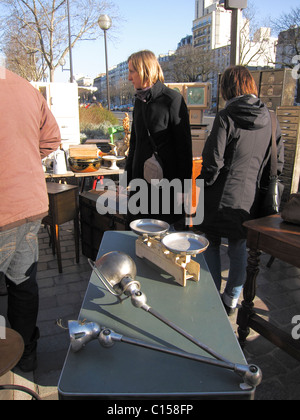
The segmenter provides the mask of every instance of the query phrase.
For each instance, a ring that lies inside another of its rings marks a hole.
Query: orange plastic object
[[[199,158],[194,158],[193,161],[193,166],[192,185],[192,204],[193,208],[197,206],[198,198],[197,190],[198,190],[196,186],[196,180],[200,175],[202,171],[203,165],[203,158],[201,157]]]
[[[189,214],[191,215],[196,213],[196,211],[198,204],[199,199],[200,191],[196,184],[196,180],[201,173],[202,172],[203,164],[203,159],[204,158],[200,157],[198,158],[194,158],[193,161],[192,185],[192,200],[191,209],[189,210]],[[193,218],[191,216],[190,221],[190,225],[188,226],[192,227],[193,225],[193,221],[192,223]]]

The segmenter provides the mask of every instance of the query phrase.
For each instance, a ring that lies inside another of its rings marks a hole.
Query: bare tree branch
[[[293,61],[293,58],[300,55],[300,7],[295,7],[297,8],[292,8],[290,12],[282,14],[278,19],[272,21],[272,26],[279,34],[277,52],[277,63],[283,67],[294,68],[295,64]],[[297,81],[297,97],[296,99],[297,103],[300,103],[300,72]]]
[[[12,51],[10,46],[16,42],[15,37],[16,33],[21,34],[18,51],[22,56],[21,49],[30,56],[35,55],[35,60],[28,61],[39,63],[42,61],[48,67],[50,75],[50,81],[53,81],[55,69],[60,65],[60,60],[66,56],[69,52],[69,44],[67,18],[66,0],[1,0],[1,8],[4,12],[0,18],[0,45],[5,52]],[[71,29],[72,49],[83,37],[86,39],[94,39],[103,36],[103,32],[98,28],[98,19],[100,14],[108,13],[113,17],[114,21],[118,20],[117,8],[111,0],[73,0],[70,13],[71,19]],[[15,57],[16,63],[23,61]],[[15,27],[15,33],[10,29]],[[28,70],[31,78],[32,71]],[[7,61],[13,61],[12,57]]]
[[[173,57],[167,63],[163,63],[163,68],[166,78],[170,82],[194,82],[201,79],[201,80],[206,81],[209,74],[215,70],[215,68],[212,51],[203,51],[199,48],[195,48],[190,45],[188,46],[184,46],[177,50]]]

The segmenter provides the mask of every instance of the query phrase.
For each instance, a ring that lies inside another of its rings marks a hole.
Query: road
[[[125,117],[125,112],[115,111],[113,111],[113,113],[115,116],[119,121],[120,125],[122,125],[123,120]],[[131,121],[132,121],[132,112],[127,112]]]
[[[205,114],[203,123],[208,125],[208,128],[210,132],[212,128],[212,127],[215,117],[214,115],[206,115]],[[122,122],[125,116],[125,112],[115,111],[113,113],[118,119],[121,126],[122,124]],[[128,112],[130,119],[131,121],[132,119],[132,112]]]

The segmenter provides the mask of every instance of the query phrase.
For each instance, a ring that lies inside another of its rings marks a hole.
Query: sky
[[[167,53],[171,50],[176,50],[178,44],[183,37],[192,34],[193,21],[195,17],[195,0],[153,0],[149,1],[137,0],[110,0],[118,7],[122,22],[113,22],[113,26],[108,32],[108,63],[110,67],[127,60],[131,53],[144,49],[150,49],[157,55]],[[102,37],[96,41],[83,41],[78,43],[73,50],[73,62],[75,75],[82,75],[94,78],[100,73],[105,73],[105,61],[104,38]],[[270,19],[275,19],[284,13],[288,13],[292,8],[299,7],[298,0],[248,0],[257,11],[257,20],[263,26],[267,24]],[[69,81],[69,73],[57,69],[55,75],[55,82]],[[72,0],[69,5],[72,7]]]

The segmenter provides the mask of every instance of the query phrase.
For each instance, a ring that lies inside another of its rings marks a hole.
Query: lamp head
[[[112,21],[110,17],[108,15],[104,14],[105,15],[101,15],[98,20],[98,24],[101,29],[105,31],[110,29],[112,25]]]
[[[72,351],[76,353],[80,351],[86,344],[93,340],[98,339],[101,331],[101,327],[97,324],[93,322],[85,324],[81,323],[78,321],[69,321],[68,325],[69,327],[69,331],[71,346]]]
[[[136,265],[130,256],[124,253],[115,251],[106,254],[97,260],[94,264],[94,270],[100,274],[104,278],[108,285],[104,283],[108,290],[112,289],[116,295],[121,296],[123,293],[128,296],[131,296],[133,292],[140,290],[140,283],[135,280],[137,272]]]

